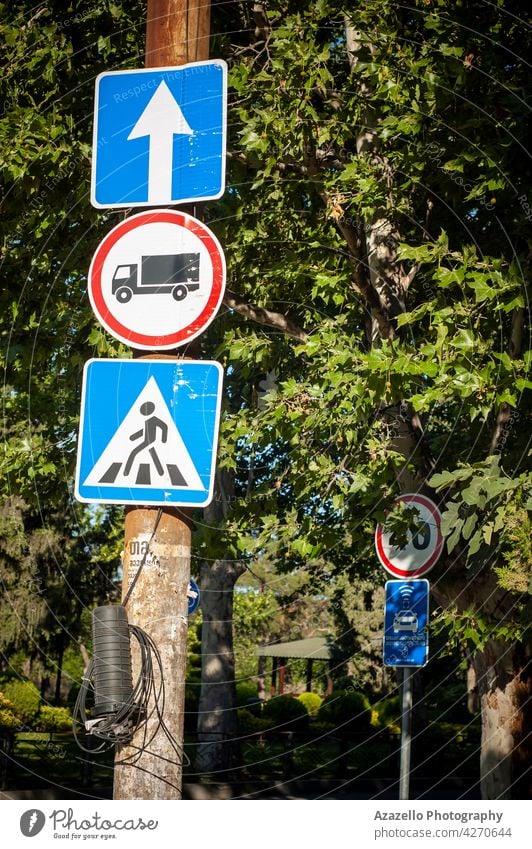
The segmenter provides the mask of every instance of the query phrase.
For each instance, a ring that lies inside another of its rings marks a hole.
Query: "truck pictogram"
[[[120,303],[128,303],[134,295],[143,294],[164,294],[171,293],[173,298],[177,301],[183,300],[189,292],[199,289],[200,256],[198,252],[164,255],[142,256],[140,266],[140,276],[138,263],[121,264],[115,270],[112,280],[112,293]]]

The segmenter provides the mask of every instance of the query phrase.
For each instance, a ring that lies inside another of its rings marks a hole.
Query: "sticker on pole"
[[[186,213],[170,210],[154,210],[133,215],[115,226],[99,245],[89,268],[88,289],[91,304],[98,321],[119,341],[142,350],[160,350],[171,349],[187,343],[202,333],[213,320],[221,304],[224,292],[226,272],[223,250],[213,233],[201,222]]]
[[[377,526],[375,534],[375,545],[378,558],[384,569],[397,578],[410,579],[417,578],[430,571],[440,557],[444,542],[441,532],[441,515],[437,506],[428,497],[418,494],[403,494],[395,501],[395,505],[401,502],[416,510],[416,530],[407,532],[407,546],[401,547],[392,544],[392,534],[385,523]]]
[[[84,369],[75,492],[76,498],[82,502],[97,503],[206,506],[212,500],[220,411],[223,369],[216,361],[171,360],[102,360],[89,360]]]
[[[411,666],[424,666],[428,660],[428,624],[429,602],[429,582],[424,579],[407,581],[387,581],[385,587],[385,614],[383,651],[384,665],[400,667]]]

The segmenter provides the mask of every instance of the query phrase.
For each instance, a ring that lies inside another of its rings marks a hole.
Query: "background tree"
[[[254,499],[229,515],[224,532],[236,551],[252,555],[265,551],[285,569],[313,569],[325,559],[327,566],[315,580],[333,580],[338,569],[353,579],[368,576],[373,569],[372,532],[396,493],[413,488],[431,492],[443,508],[447,553],[434,574],[433,593],[472,650],[483,714],[483,794],[488,797],[525,794],[530,676],[526,629],[530,568],[523,539],[515,546],[504,533],[504,517],[515,512],[524,526],[531,478],[526,468],[527,429],[511,425],[529,414],[528,289],[529,258],[527,185],[530,172],[524,133],[528,113],[524,98],[529,31],[518,23],[526,9],[483,4],[370,3],[353,10],[335,2],[275,2],[233,7],[242,14],[240,31],[224,46],[231,63],[230,81],[234,89],[230,192],[209,213],[223,244],[231,244],[227,328],[220,351],[231,365],[228,384],[239,404],[223,422],[222,464],[244,474],[254,456]],[[252,398],[265,373],[275,370],[276,385],[259,411]],[[238,324],[238,315],[262,325]]]
[[[84,290],[90,254],[109,225],[109,216],[98,216],[87,201],[94,74],[119,62],[137,63],[138,33],[143,31],[141,4],[128,4],[129,11],[108,2],[50,3],[37,5],[21,2],[2,5],[0,23],[2,60],[0,142],[2,233],[0,265],[3,282],[0,293],[2,393],[2,530],[5,535],[2,550],[2,652],[6,659],[17,649],[28,654],[24,670],[35,675],[56,674],[55,694],[59,694],[61,659],[68,644],[80,636],[80,613],[86,607],[115,595],[115,576],[120,548],[110,513],[88,509],[73,500],[72,489],[82,365],[90,355],[118,353],[96,326]]]

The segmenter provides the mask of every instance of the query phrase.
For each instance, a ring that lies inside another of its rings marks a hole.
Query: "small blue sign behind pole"
[[[199,607],[200,603],[200,590],[198,585],[194,579],[190,578],[188,594],[188,614],[189,616],[195,613]]]
[[[404,581],[387,581],[385,587],[384,659],[384,665],[397,667],[424,666],[428,660],[429,581],[425,579]]]
[[[225,186],[227,67],[225,62],[217,59],[175,67],[106,72],[97,76],[94,123],[91,203],[98,208],[112,208],[146,206],[160,206],[222,197]]]

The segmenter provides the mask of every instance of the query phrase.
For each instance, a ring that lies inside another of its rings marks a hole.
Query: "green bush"
[[[464,726],[460,723],[436,722],[432,722],[419,733],[417,738],[421,743],[425,752],[437,752],[441,747],[449,746],[455,750],[468,744],[473,737],[476,730],[475,728],[471,734],[470,728]]]
[[[372,716],[370,706],[366,697],[360,692],[352,692],[336,691],[325,698],[318,712],[318,718],[320,722],[331,723],[337,728],[349,724],[351,730],[366,731],[370,729]]]
[[[334,736],[335,727],[332,723],[324,722],[320,722],[318,717],[309,727],[314,740],[318,742],[318,743],[327,742],[329,737]]]
[[[0,692],[0,733],[3,731],[10,731],[20,727],[20,721],[15,714],[15,706],[10,700],[6,698],[2,692]]]
[[[427,698],[427,712],[429,720],[440,721],[442,718],[445,722],[452,723],[461,723],[466,724],[471,721],[471,715],[467,706],[467,696],[463,681],[459,681],[455,683],[450,683],[443,688],[438,688],[433,691],[432,698]]]
[[[246,706],[246,703],[250,700],[255,700],[258,698],[257,693],[257,685],[248,681],[241,681],[236,684],[236,692],[237,706],[239,707]]]
[[[71,730],[72,725],[72,716],[69,709],[65,707],[46,706],[42,706],[36,720],[36,725],[38,730],[46,732],[61,731]]]
[[[318,712],[323,700],[318,694],[310,692],[306,692],[301,694],[297,697],[298,701],[302,703],[310,716],[317,716]]]
[[[14,704],[14,713],[24,724],[31,724],[38,712],[41,700],[39,691],[32,682],[14,679],[5,683],[3,687],[3,694]]]
[[[266,719],[257,717],[246,708],[240,708],[237,712],[239,730],[242,735],[262,733],[271,728],[272,723]]]
[[[373,712],[375,719],[374,724],[378,727],[383,728],[387,728],[391,731],[396,734],[400,733],[401,719],[401,710],[399,700],[399,696],[392,696],[379,702],[373,707]]]
[[[257,685],[249,682],[241,681],[236,686],[236,700],[237,708],[244,708],[251,713],[258,717],[262,716],[262,709],[264,704],[264,700],[259,698],[257,692]]]
[[[308,715],[307,710],[303,704],[295,698],[287,695],[281,695],[272,698],[265,703],[262,716],[270,722],[273,730],[286,731],[304,731],[308,726]]]

